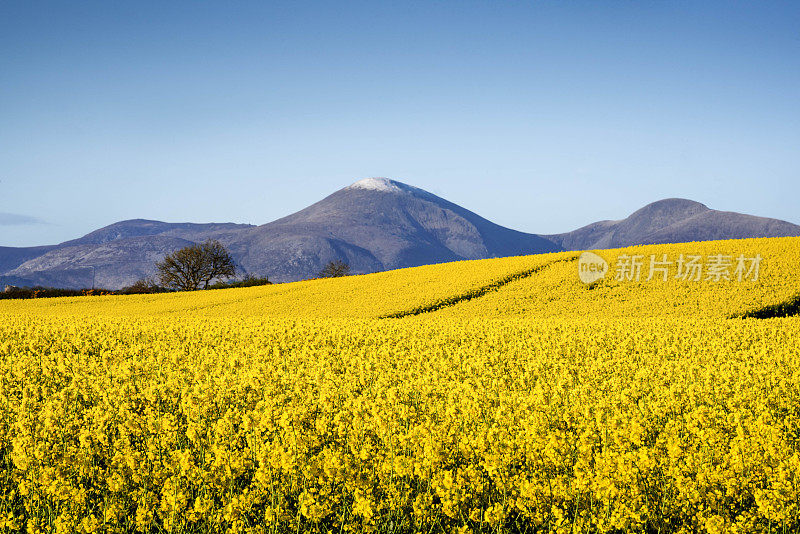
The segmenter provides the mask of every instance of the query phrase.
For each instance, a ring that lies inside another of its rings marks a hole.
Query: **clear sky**
[[[667,197],[691,198],[716,208],[800,221],[800,1],[605,1],[255,2],[46,2],[6,0],[0,4],[0,245],[23,246],[56,243],[122,219],[145,218],[169,221],[265,223],[295,211],[360,178],[383,175],[429,190],[504,226],[536,233],[563,232],[599,219],[621,219],[648,202]]]

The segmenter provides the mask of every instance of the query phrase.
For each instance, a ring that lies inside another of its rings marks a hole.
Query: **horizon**
[[[0,126],[0,246],[39,246],[64,242],[121,220],[142,219],[175,222],[265,224],[297,211],[366,176],[386,176],[433,193],[502,226],[538,235],[567,232],[596,221],[619,219],[652,202],[668,198],[689,198],[712,208],[798,223],[796,199],[800,193],[800,107],[800,5],[794,2],[661,4],[536,2],[502,5],[486,2],[399,5],[356,2],[341,6],[317,2],[283,5],[244,2],[235,6],[143,3],[128,5],[8,2],[0,10],[0,102],[4,118]]]
[[[169,221],[157,219],[149,219],[140,217],[120,220],[98,227],[78,236],[74,236],[66,241],[83,237],[93,232],[118,224],[137,221],[148,222],[157,222],[171,224],[240,224],[249,225],[253,227],[265,225],[297,212],[292,212],[277,217],[269,221],[252,223],[235,223],[231,221]],[[641,206],[631,208],[629,212],[620,217],[615,218],[589,221],[580,226],[550,233],[538,232],[527,232],[537,235],[554,235],[571,232],[598,222],[620,221],[625,219],[637,211],[650,205],[670,200],[681,200],[699,203],[710,210],[721,211],[729,211],[708,206],[702,202],[691,199],[679,197],[669,197],[654,200]],[[431,193],[423,187],[387,177],[368,177],[353,182],[321,197],[313,203],[318,202],[337,192],[356,187],[363,182],[375,180],[385,180],[415,189],[420,189],[424,192]],[[41,246],[58,245],[64,242],[57,243],[44,243],[32,246]],[[482,217],[481,214],[465,206],[460,206]],[[749,213],[742,213],[746,215],[754,215],[760,217],[766,217],[761,215]],[[378,188],[366,187],[368,189],[383,190]],[[516,228],[506,227],[512,230],[520,230]],[[797,224],[790,220],[784,222]]]

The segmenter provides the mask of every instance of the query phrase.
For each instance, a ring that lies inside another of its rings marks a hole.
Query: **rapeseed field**
[[[799,292],[800,237],[648,246],[597,252],[609,264],[605,278],[588,285],[578,279],[578,252],[436,265],[369,275],[260,287],[159,295],[0,301],[0,528],[5,532],[289,533],[300,532],[710,532],[796,532],[800,523],[800,318],[742,319],[745,312],[786,301]],[[736,273],[737,259],[759,258],[759,269]],[[681,272],[692,261],[704,263],[702,272]]]

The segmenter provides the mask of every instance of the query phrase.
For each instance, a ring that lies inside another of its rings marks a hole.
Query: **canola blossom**
[[[798,293],[797,272],[800,267],[800,237],[716,241],[669,245],[653,245],[598,251],[613,268],[621,255],[661,256],[699,255],[762,256],[763,260],[757,280],[688,281],[676,279],[673,272],[666,282],[659,275],[648,281],[644,275],[638,281],[616,280],[613,273],[589,287],[578,279],[578,252],[569,252],[446,263],[364,275],[244,288],[168,294],[55,298],[20,301],[0,300],[0,313],[88,317],[220,317],[349,318],[360,319],[400,316],[441,310],[443,315],[470,318],[520,317],[524,318],[577,315],[602,317],[680,315],[726,317],[787,300]]]
[[[0,300],[0,313],[30,313],[63,317],[65,315],[109,317],[145,317],[158,316],[181,317],[234,317],[249,316],[264,317],[377,318],[437,304],[454,296],[463,296],[499,280],[524,276],[554,262],[578,257],[575,252],[456,262],[411,268],[365,275],[313,280],[285,284],[193,292],[146,295],[79,297],[17,301]]]
[[[792,532],[800,528],[800,318],[740,319],[742,312],[783,301],[796,294],[800,238],[782,238],[652,246],[601,252],[612,266],[621,254],[761,254],[765,259],[759,279],[753,282],[617,281],[611,277],[589,287],[578,281],[575,253],[453,263],[343,279],[183,294],[0,301],[0,529],[5,532],[289,533],[294,532]]]
[[[702,242],[670,245],[652,245],[595,251],[609,263],[609,272],[601,279],[590,285],[582,283],[578,276],[578,259],[571,257],[549,263],[534,275],[514,281],[480,299],[441,309],[434,315],[452,317],[591,317],[599,318],[630,317],[682,316],[689,318],[737,316],[751,310],[786,301],[799,294],[798,274],[800,270],[800,238],[772,238]],[[707,272],[699,272],[699,280],[678,278],[677,260],[682,257],[714,258],[719,255],[729,256],[734,264],[728,272],[728,279],[709,277]],[[640,256],[643,264],[639,279],[616,278],[615,267],[623,256],[630,257]],[[738,256],[762,258],[757,280],[743,276],[741,282],[735,274],[735,260]],[[674,261],[666,273],[658,272],[649,279],[649,263],[651,256],[660,261],[664,256]]]

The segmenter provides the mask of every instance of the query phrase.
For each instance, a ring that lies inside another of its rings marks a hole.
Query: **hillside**
[[[30,286],[37,285],[73,288],[92,287],[92,281],[98,287],[117,289],[155,273],[155,263],[168,254],[182,247],[211,238],[223,240],[235,232],[251,226],[228,223],[218,224],[167,223],[156,221],[137,219],[113,224],[90,233],[80,238],[49,247],[39,247],[37,251],[23,255],[18,253],[0,251],[0,259],[5,258],[7,263],[0,280],[5,283]]]
[[[166,223],[146,220],[123,221],[45,250],[39,255],[7,249],[6,270],[0,272],[0,281],[22,285],[38,284],[71,287],[89,287],[94,274],[96,286],[114,289],[130,284],[142,277],[155,274],[155,261],[190,242],[218,239],[230,250],[241,272],[268,277],[274,281],[281,282],[312,278],[330,261],[340,259],[350,263],[353,273],[366,273],[452,261],[533,254],[557,251],[561,248],[542,237],[501,227],[468,210],[421,189],[384,178],[369,178],[350,185],[298,212],[264,225]]]
[[[295,213],[260,226],[228,223],[170,223],[140,219],[118,222],[58,245],[22,248],[0,247],[0,283],[78,288],[97,286],[114,290],[156,273],[155,262],[182,246],[218,238],[231,251],[240,273],[268,277],[276,283],[314,278],[328,261],[342,260],[350,264],[353,273],[368,273],[447,262],[556,252],[562,250],[606,249],[646,244],[800,235],[800,227],[785,221],[711,209],[697,202],[683,199],[666,199],[649,204],[622,220],[597,222],[567,233],[542,236],[502,227],[460,206],[417,187],[385,178],[368,178],[356,182]]]
[[[611,321],[614,317],[656,317],[677,316],[695,319],[727,317],[789,300],[800,293],[797,268],[800,257],[800,237],[788,237],[639,246],[595,251],[608,263],[609,269],[604,278],[590,285],[583,283],[578,276],[579,263],[577,257],[561,262],[552,262],[534,276],[513,281],[479,299],[438,310],[430,316],[469,318],[484,316],[498,318],[600,318]],[[717,254],[730,263],[723,271],[729,279],[714,276],[712,265]],[[690,257],[698,257],[699,271],[687,272]],[[639,280],[628,266],[633,266],[631,258],[636,256],[640,265]],[[686,279],[678,279],[678,265],[682,257]],[[741,282],[736,271],[740,255],[744,258]],[[761,257],[757,271],[749,272],[753,258]],[[651,255],[654,261],[653,277],[649,280]],[[668,264],[662,264],[665,254]]]
[[[636,211],[625,219],[614,221],[599,221],[569,232],[543,236],[567,250],[611,249],[637,245],[663,243],[679,243],[760,237],[800,236],[800,226],[780,220],[732,212],[713,210],[701,203],[685,199],[672,198],[654,202]]]
[[[796,267],[800,254],[800,238],[790,237],[642,246],[598,252],[609,262],[610,271],[603,280],[588,287],[578,279],[578,253],[569,252],[445,263],[343,278],[313,280],[259,287],[157,295],[48,299],[21,302],[0,301],[0,313],[34,313],[44,315],[147,316],[192,314],[196,316],[219,317],[373,318],[422,314],[426,317],[492,318],[601,317],[625,316],[638,317],[677,315],[704,317],[725,317],[787,300],[799,292]],[[696,255],[707,262],[710,255],[730,255],[729,280],[705,280],[707,273],[703,272],[699,281],[675,280],[678,257]],[[616,281],[614,270],[618,260],[624,254],[642,256],[640,281]],[[747,258],[762,256],[757,280],[745,277],[740,283],[734,274],[736,258],[741,255]],[[672,262],[667,282],[661,273],[647,282],[650,255],[661,261],[665,253]]]
[[[288,281],[316,276],[323,265],[334,259],[344,259],[357,274],[453,261],[532,254],[557,251],[559,247],[537,235],[514,231],[495,224],[470,211],[419,188],[384,178],[369,178],[357,182],[296,213],[270,223],[244,231],[228,243],[234,255],[249,272],[266,273],[275,281]]]
[[[6,523],[23,524],[35,514],[41,531],[89,532],[103,521],[149,532],[226,532],[240,519],[261,532],[363,531],[436,532],[720,532],[719,525],[731,525],[730,532],[793,532],[800,531],[798,439],[800,432],[800,318],[742,319],[731,317],[797,293],[800,238],[771,238],[644,246],[598,252],[611,268],[604,279],[587,286],[578,280],[578,253],[568,252],[446,263],[350,277],[188,293],[0,301],[0,447],[7,451],[13,475],[0,479],[0,491],[20,496],[10,503]],[[716,255],[762,257],[757,280],[749,273],[726,280],[614,280],[615,266],[629,256],[681,258],[697,255],[709,266]]]

